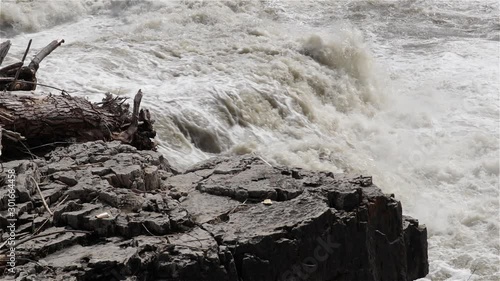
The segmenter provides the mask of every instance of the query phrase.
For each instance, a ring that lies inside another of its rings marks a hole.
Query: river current
[[[181,168],[218,154],[256,153],[274,165],[290,165],[310,169],[373,175],[375,183],[386,193],[394,193],[402,202],[405,213],[415,217],[428,227],[430,272],[424,280],[500,280],[499,209],[499,74],[499,3],[494,0],[389,0],[289,1],[285,0],[171,1],[115,1],[87,0],[76,1],[2,0],[0,4],[0,38],[14,43],[5,64],[20,60],[29,39],[33,39],[31,55],[53,40],[64,38],[66,42],[43,61],[38,74],[39,82],[63,88],[72,94],[98,101],[105,92],[132,97],[139,88],[144,92],[143,104],[152,111],[158,135],[159,149],[172,164]]]

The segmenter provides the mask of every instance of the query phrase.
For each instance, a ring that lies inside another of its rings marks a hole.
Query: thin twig
[[[38,229],[33,232],[33,235],[36,235],[50,219],[54,217],[53,216],[48,218],[47,218]],[[55,207],[56,210],[61,204],[65,202],[65,201],[69,196],[70,195],[66,195]]]
[[[44,221],[40,227],[33,232],[33,235],[36,235],[43,227],[50,219],[50,217],[48,218]]]
[[[261,160],[270,167],[273,167],[270,163],[265,160],[259,155],[255,153],[252,153]]]
[[[3,117],[1,118],[6,119],[6,121],[12,122],[14,121],[13,118],[15,117],[10,114],[4,112],[0,112],[0,117]]]
[[[63,202],[64,203],[69,196],[70,195],[66,195],[61,201],[62,202],[59,202],[56,206],[56,208],[60,206]]]
[[[31,147],[29,148],[33,149],[36,149],[47,146],[62,144],[74,144],[77,142],[51,142],[53,143],[49,143],[37,146]]]
[[[239,204],[235,207],[228,213],[227,214],[228,216],[234,212],[238,207],[245,205],[248,199],[249,198],[245,199],[243,203]]]
[[[200,239],[188,233],[185,233],[185,235],[187,235],[197,240],[192,240],[188,242],[192,242],[197,241],[199,243],[200,243],[201,246],[203,246],[203,244]],[[182,241],[185,242],[187,241]]]
[[[176,247],[184,247],[197,250],[204,251],[206,250],[200,247],[186,245],[184,244],[169,243],[165,245],[165,247],[160,251],[163,251],[168,248],[172,246]],[[200,241],[205,240],[211,240],[211,238],[207,238],[209,239],[200,239],[196,240],[182,241],[185,242],[193,242],[197,241],[201,243]]]
[[[30,39],[30,40],[27,47],[23,57],[21,61],[22,62],[24,62],[26,58],[27,54],[29,51],[32,41],[32,39]]]
[[[26,153],[30,155],[33,161],[36,157],[37,158],[39,157],[37,156],[31,152],[31,150],[21,141],[19,141],[26,150],[24,153]]]
[[[19,133],[11,131],[6,129],[2,129],[3,133],[3,137],[4,136],[14,141],[18,142],[22,140],[23,140],[27,139]]]
[[[34,182],[38,192],[41,198],[43,204],[45,208],[49,213],[52,217],[54,213],[51,211],[46,201],[45,200],[43,195],[38,184],[35,179],[31,176],[30,177],[33,181]]]
[[[151,233],[147,227],[146,227],[144,223],[142,223],[143,228],[152,236],[157,237],[161,237],[156,235],[155,235]]]
[[[11,90],[13,90],[15,86],[17,80],[21,71],[22,67],[19,67],[15,75],[14,80],[11,85]],[[31,38],[28,44],[27,48],[22,59],[21,63],[24,64],[25,59],[30,48],[32,41],[32,39]]]
[[[471,280],[470,279],[474,274],[477,269],[478,265],[477,263],[476,265],[473,269],[471,273],[471,274],[467,280],[467,281]]]
[[[67,91],[63,89],[55,87],[56,86],[51,86],[49,85],[36,82],[27,81],[23,80],[19,80],[18,82],[30,84],[44,87],[51,88],[57,90],[58,90],[64,93],[68,94],[71,93]],[[74,93],[75,92],[71,92],[72,93]]]

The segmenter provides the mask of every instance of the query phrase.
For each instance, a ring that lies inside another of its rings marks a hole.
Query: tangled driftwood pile
[[[126,98],[113,96],[108,93],[100,103],[92,103],[83,97],[72,96],[62,89],[59,95],[40,95],[33,92],[37,85],[58,88],[37,83],[36,74],[43,59],[64,42],[55,40],[38,52],[28,65],[24,67],[24,61],[28,54],[31,44],[31,40],[21,61],[4,67],[0,69],[0,139],[3,147],[2,152],[5,157],[16,158],[36,153],[36,149],[49,147],[55,144],[81,142],[97,140],[118,140],[141,149],[154,149],[155,145],[151,139],[156,134],[152,126],[153,122],[147,109],[139,109],[143,93],[139,90],[134,99],[132,112],[129,111],[129,105],[125,103]],[[0,67],[11,46],[10,40],[0,44]]]

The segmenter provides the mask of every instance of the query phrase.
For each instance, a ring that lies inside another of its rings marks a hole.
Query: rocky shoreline
[[[272,167],[260,158],[251,156],[218,157],[198,164],[183,172],[174,170],[160,153],[139,150],[129,145],[97,141],[58,148],[42,159],[5,162],[0,180],[0,225],[3,232],[0,251],[0,266],[5,280],[222,280],[414,280],[428,274],[427,245],[427,230],[417,220],[403,215],[401,203],[391,195],[386,195],[367,177],[317,172],[285,167]],[[16,275],[10,274],[6,262],[9,247],[5,245],[9,236],[7,172],[15,169],[16,207]],[[45,207],[37,189],[41,191],[46,202]],[[270,198],[269,204],[261,203]]]

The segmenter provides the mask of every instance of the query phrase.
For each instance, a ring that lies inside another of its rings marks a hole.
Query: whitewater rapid
[[[160,150],[173,164],[181,168],[220,153],[240,154],[256,153],[275,165],[290,165],[316,170],[370,174],[378,186],[403,202],[404,212],[417,218],[428,227],[430,272],[424,280],[500,280],[499,209],[499,30],[498,5],[496,1],[462,0],[433,2],[429,0],[313,1],[131,1],[17,1],[3,0],[0,4],[0,35],[2,40],[10,39],[13,44],[6,64],[20,59],[29,39],[33,39],[31,55],[54,39],[64,38],[66,43],[44,60],[37,75],[40,82],[66,89],[73,94],[99,100],[105,92],[131,97],[140,87],[145,94],[143,104],[153,111]]]

